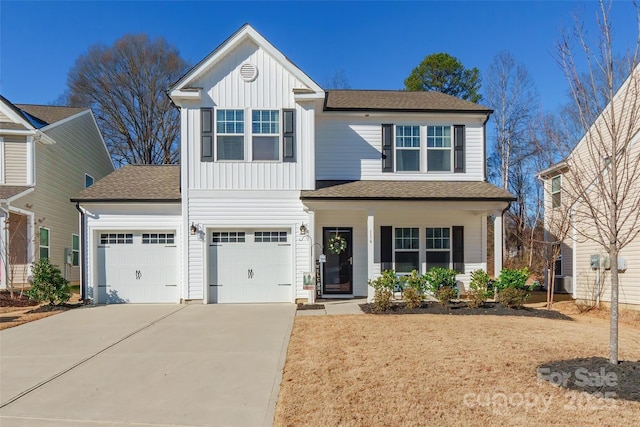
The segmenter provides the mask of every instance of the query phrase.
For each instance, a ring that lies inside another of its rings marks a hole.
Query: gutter
[[[81,262],[80,277],[80,300],[83,301],[86,299],[86,277],[85,273],[86,269],[86,261],[85,263],[86,255],[85,234],[86,218],[86,214],[84,210],[79,206],[79,202],[76,202],[76,208],[80,214],[81,221],[80,228],[80,240],[81,244],[80,249]]]

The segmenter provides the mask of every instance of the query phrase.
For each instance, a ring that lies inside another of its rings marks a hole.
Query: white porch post
[[[308,211],[308,216],[309,224],[308,222],[307,232],[309,237],[309,273],[311,273],[313,278],[315,276],[315,246],[314,237],[316,236],[315,231],[315,211]],[[315,283],[317,283],[317,277],[315,282],[314,280],[314,288],[308,291],[309,292],[308,303],[310,304],[314,304],[316,300],[316,292]]]
[[[494,222],[494,276],[498,277],[502,269],[503,257],[503,230],[502,211],[497,211],[495,215]]]
[[[8,262],[9,257],[8,254],[8,241],[7,237],[8,231],[7,217],[5,215],[3,211],[0,215],[0,242],[1,248],[0,250],[2,255],[0,258],[0,263],[1,267],[0,274],[0,287],[7,290]]]
[[[369,209],[367,219],[367,279],[373,279],[374,269],[374,225],[375,227],[374,218],[374,214],[372,210]],[[368,300],[371,301],[373,300],[373,288],[368,285]]]

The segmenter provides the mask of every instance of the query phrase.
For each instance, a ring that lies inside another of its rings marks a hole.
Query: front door
[[[326,261],[324,264],[323,279],[323,293],[328,295],[353,294],[353,271],[352,267],[353,259],[352,228],[338,227],[323,227],[323,244]]]

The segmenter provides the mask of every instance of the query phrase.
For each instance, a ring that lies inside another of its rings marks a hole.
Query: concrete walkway
[[[271,426],[295,309],[293,304],[265,304],[261,305],[116,305],[81,308],[0,332],[0,424],[4,427],[27,426],[113,426],[136,425],[225,426]]]
[[[297,316],[307,316],[330,315],[359,315],[364,314],[358,305],[366,303],[366,299],[362,298],[357,299],[339,300],[322,300],[317,303],[319,304],[323,304],[325,308],[324,309],[302,310],[298,310],[296,313]]]

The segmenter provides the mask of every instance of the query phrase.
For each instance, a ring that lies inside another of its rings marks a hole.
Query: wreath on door
[[[328,251],[329,253],[338,255],[345,251],[347,247],[347,243],[345,239],[341,236],[339,234],[335,234],[335,235],[329,238],[328,245]]]

